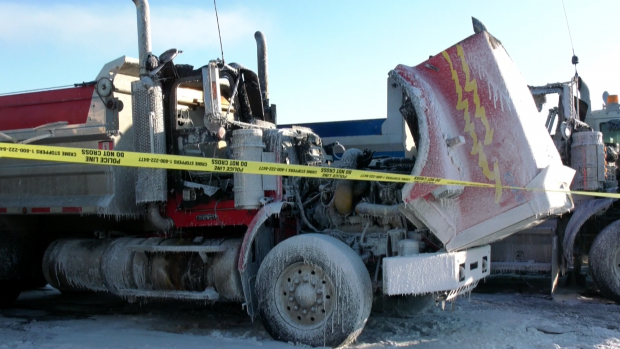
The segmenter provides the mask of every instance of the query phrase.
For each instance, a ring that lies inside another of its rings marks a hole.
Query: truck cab
[[[590,112],[585,121],[594,131],[602,132],[604,144],[610,143],[615,144],[620,143],[620,104],[618,104],[618,95],[609,95],[605,93],[603,94],[604,100],[603,109]]]

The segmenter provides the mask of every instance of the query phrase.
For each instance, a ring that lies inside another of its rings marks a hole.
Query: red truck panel
[[[66,121],[70,125],[86,123],[92,97],[93,96],[94,86],[79,87],[54,90],[20,94],[4,96],[0,96],[0,129],[5,131],[32,128],[53,122]]]
[[[472,36],[414,67],[398,65],[393,75],[408,92],[416,110],[421,136],[418,146],[418,158],[412,174],[433,177],[496,184],[496,189],[465,187],[460,196],[446,199],[437,198],[432,193],[438,186],[422,184],[408,184],[403,191],[403,200],[446,244],[460,234],[473,236],[461,240],[454,248],[470,244],[479,238],[491,240],[490,236],[514,224],[528,225],[538,216],[554,210],[553,204],[549,207],[547,193],[501,189],[501,185],[525,187],[546,167],[553,166],[561,168],[562,164],[556,149],[541,122],[535,120],[537,113],[526,83],[500,43],[487,33],[483,32]],[[449,140],[459,136],[464,137],[465,143],[458,146],[448,146]],[[521,207],[518,214],[513,210],[528,203],[533,208]],[[572,180],[570,173],[566,171],[565,179]],[[502,219],[502,214],[512,215]],[[517,215],[519,220],[509,220]]]

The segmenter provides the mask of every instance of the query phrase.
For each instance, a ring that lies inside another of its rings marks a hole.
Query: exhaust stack
[[[132,0],[136,6],[137,12],[137,26],[138,36],[139,54],[140,76],[145,76],[149,74],[146,68],[146,58],[152,53],[150,21],[150,12],[149,5],[147,0]]]
[[[267,46],[265,37],[263,33],[259,31],[254,34],[257,45],[257,56],[258,74],[261,91],[262,91],[263,103],[264,107],[269,105],[268,75],[268,71],[267,66],[268,62],[267,55]]]
[[[132,109],[134,148],[135,152],[159,154],[166,154],[166,144],[164,124],[163,99],[162,88],[160,82],[151,78],[148,73],[156,64],[151,67],[147,65],[152,56],[149,4],[147,0],[132,0],[136,6],[139,50],[140,80],[131,82],[132,92]],[[151,218],[151,222],[157,230],[165,230],[171,226],[170,221],[163,225],[161,219],[152,219],[158,212],[156,203],[167,201],[167,173],[165,169],[135,168],[135,191],[136,205],[151,204],[147,218]]]

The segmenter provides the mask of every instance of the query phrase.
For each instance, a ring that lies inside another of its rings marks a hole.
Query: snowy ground
[[[620,307],[583,288],[561,288],[553,299],[545,295],[549,279],[538,279],[511,277],[497,277],[490,280],[468,299],[460,298],[452,310],[448,303],[445,311],[433,306],[413,319],[392,318],[376,314],[371,316],[362,335],[350,348],[611,348],[620,348]],[[265,331],[259,321],[252,323],[239,305],[198,306],[186,303],[128,304],[112,296],[99,294],[75,295],[63,295],[52,289],[47,288],[23,293],[14,308],[0,310],[0,348],[214,348],[232,349],[239,348],[295,348],[291,345],[273,341]]]

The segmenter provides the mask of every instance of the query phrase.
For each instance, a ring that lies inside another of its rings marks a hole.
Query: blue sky
[[[571,61],[572,52],[561,0],[541,1],[324,1],[255,1],[219,0],[218,5],[226,61],[239,63],[256,70],[256,47],[253,35],[255,30],[262,30],[267,37],[269,56],[270,95],[272,102],[278,105],[279,123],[378,118],[385,117],[386,103],[385,81],[388,71],[398,64],[415,65],[473,33],[470,16],[475,16],[483,22],[491,33],[500,39],[528,82],[533,85],[569,80],[574,73]],[[3,61],[0,67],[0,93],[64,85],[93,80],[103,64],[123,55],[137,57],[137,40],[134,4],[128,0],[112,0],[97,2],[73,1],[0,0],[0,44]],[[620,1],[581,1],[565,0],[575,50],[580,60],[579,73],[590,86],[594,109],[600,109],[602,92],[620,93],[619,45],[620,21]],[[200,66],[221,55],[212,1],[169,1],[151,0],[154,53],[158,54],[173,46],[184,51],[175,61]]]

